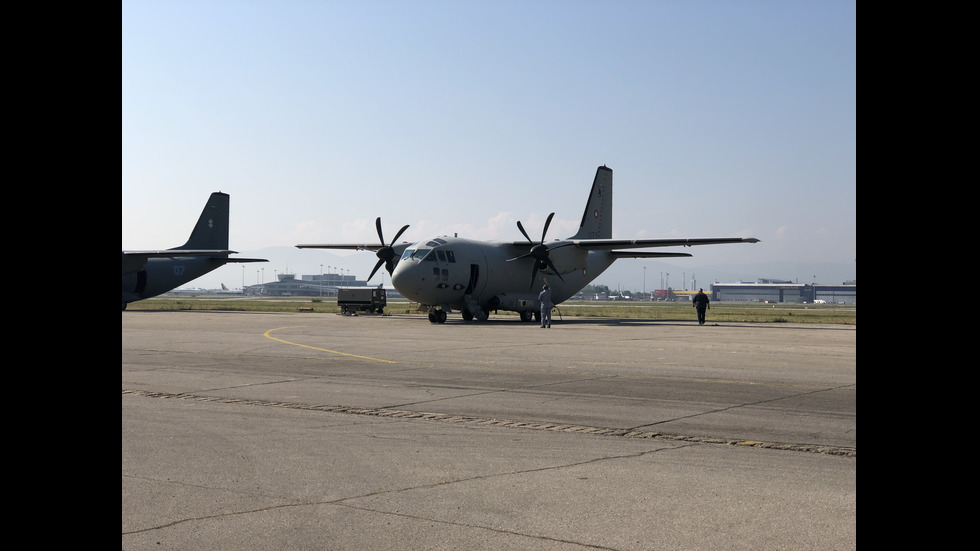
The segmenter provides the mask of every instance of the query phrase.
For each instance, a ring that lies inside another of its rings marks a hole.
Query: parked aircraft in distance
[[[442,324],[453,309],[459,310],[464,320],[486,320],[492,310],[518,311],[522,320],[540,319],[538,294],[545,282],[551,287],[553,303],[559,304],[576,294],[619,258],[655,258],[692,256],[688,253],[631,251],[621,249],[759,242],[756,238],[644,239],[612,239],[612,170],[603,165],[597,169],[578,233],[566,239],[546,241],[549,226],[555,213],[548,215],[539,241],[532,241],[520,221],[516,225],[527,241],[487,242],[447,236],[424,239],[413,244],[395,242],[409,226],[403,226],[389,244],[385,243],[380,217],[375,221],[381,245],[355,244],[300,244],[295,247],[375,251],[379,259],[368,279],[384,264],[391,277],[392,285],[404,296],[428,308],[429,322]]]
[[[128,303],[160,295],[206,274],[228,263],[245,262],[267,262],[266,259],[231,259],[228,255],[237,253],[228,249],[230,195],[215,191],[210,197],[189,239],[184,245],[172,249],[160,250],[122,251],[122,310],[126,309]]]

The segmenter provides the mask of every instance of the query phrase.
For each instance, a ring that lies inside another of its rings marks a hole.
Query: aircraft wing
[[[384,245],[374,244],[370,245],[366,244],[297,244],[297,248],[337,249],[347,250],[370,251],[377,253],[381,249],[385,247]],[[395,254],[395,258],[399,259],[404,251],[411,243],[404,242],[392,245],[391,248]]]
[[[742,243],[755,243],[761,241],[756,238],[664,238],[660,239],[638,239],[634,240],[622,239],[582,239],[560,240],[553,242],[545,242],[550,250],[570,246],[574,246],[588,250],[604,250],[683,246],[688,247],[698,245]],[[514,247],[527,249],[535,244],[527,241],[515,241],[508,244]],[[650,253],[661,255],[673,255],[676,253]]]
[[[361,251],[366,250],[375,252],[384,245],[350,244],[299,244],[294,247],[301,248],[337,249],[350,250],[356,250]]]
[[[609,250],[627,248],[641,248],[683,246],[687,247],[698,245],[744,243],[755,243],[760,241],[756,238],[682,238],[680,239],[639,239],[635,240],[615,239],[590,239],[570,240],[570,243],[578,247],[589,250]]]
[[[398,244],[384,245],[384,240],[381,228],[380,216],[377,220],[378,235],[381,241],[380,245],[354,244],[300,244],[294,245],[299,248],[342,249],[375,252],[379,260],[368,277],[369,280],[373,277],[376,271],[384,264],[389,274],[393,273],[394,268],[400,260],[404,252],[411,244],[407,242],[403,242]],[[410,226],[406,225],[397,233],[394,239],[396,239]]]
[[[610,254],[615,258],[655,258],[678,257],[690,257],[694,255],[687,253],[655,252],[640,251],[610,251]]]

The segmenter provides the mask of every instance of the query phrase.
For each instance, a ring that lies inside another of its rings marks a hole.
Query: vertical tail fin
[[[612,238],[612,170],[603,165],[597,168],[593,184],[579,230],[571,239],[583,239]]]
[[[175,249],[202,249],[227,250],[229,243],[229,195],[221,192],[213,192],[210,197],[198,221],[187,242],[182,246]]]

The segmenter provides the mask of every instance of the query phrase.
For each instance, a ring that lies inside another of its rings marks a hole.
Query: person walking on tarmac
[[[549,285],[545,284],[542,291],[539,293],[540,309],[541,328],[551,328],[551,311],[554,305],[552,301],[552,294]]]
[[[693,305],[697,311],[698,322],[702,325],[705,323],[706,309],[710,309],[709,302],[710,302],[708,296],[703,292],[703,288],[700,288],[698,293],[694,296],[693,300],[694,304]]]

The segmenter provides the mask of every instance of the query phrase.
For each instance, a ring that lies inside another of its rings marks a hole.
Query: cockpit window
[[[415,259],[416,260],[429,260],[425,257],[428,255],[432,257],[431,259],[434,260],[436,255],[429,255],[432,249],[418,248],[406,248],[402,255],[401,260]]]
[[[406,248],[401,256],[401,260],[405,260],[412,259],[422,261],[435,261],[455,263],[456,261],[455,256],[452,250],[421,248],[417,246]],[[430,245],[440,245],[434,241],[443,241],[440,239],[427,243]]]

